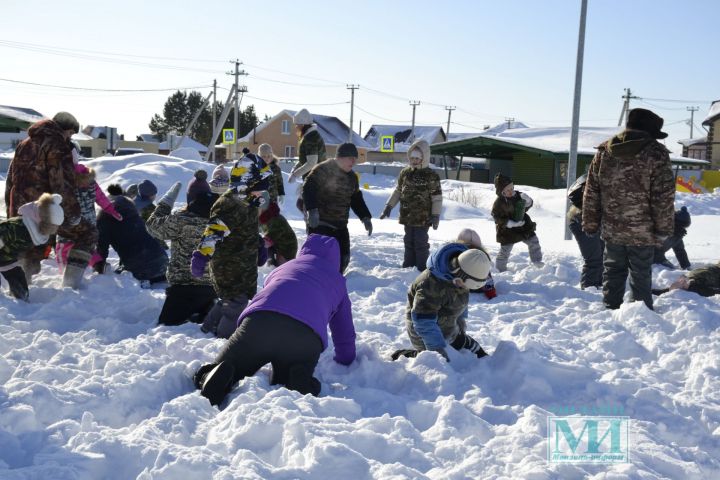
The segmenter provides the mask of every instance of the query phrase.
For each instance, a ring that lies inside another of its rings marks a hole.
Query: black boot
[[[16,298],[20,300],[27,301],[29,300],[29,289],[25,273],[20,266],[17,266],[1,273],[8,283],[11,294]]]
[[[201,395],[207,398],[213,406],[218,405],[222,402],[231,389],[234,382],[234,378],[235,368],[228,362],[220,362],[206,374],[200,380]]]

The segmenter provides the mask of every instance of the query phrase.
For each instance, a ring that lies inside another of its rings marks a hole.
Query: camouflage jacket
[[[276,202],[278,196],[285,196],[284,184],[282,175],[282,171],[280,167],[277,162],[273,162],[269,165],[273,175],[270,180],[270,186],[268,190],[270,197],[271,202]]]
[[[260,214],[259,219],[260,228],[264,237],[272,241],[275,248],[278,253],[288,260],[296,258],[298,247],[298,242],[294,231],[284,216],[279,213],[279,209],[276,203],[272,202],[267,210]]]
[[[668,150],[661,144],[644,132],[633,130],[626,130],[600,146],[590,165],[583,197],[583,230],[591,234],[600,231],[603,239],[612,244],[634,246],[650,246],[657,243],[657,236],[672,235],[674,227],[674,207],[675,185]]]
[[[438,278],[432,274],[430,268],[420,273],[408,290],[407,296],[408,300],[406,308],[406,328],[414,349],[419,350],[425,350],[425,345],[421,337],[415,330],[411,314],[437,315],[437,323],[449,345],[465,327],[465,312],[467,308],[469,299],[469,290],[462,288],[456,287],[452,282]]]
[[[720,263],[714,265],[710,265],[692,270],[687,275],[690,285],[689,290],[699,290],[708,293],[712,293],[716,294],[720,293]]]
[[[146,222],[147,231],[156,238],[170,241],[170,257],[166,274],[168,281],[171,285],[211,285],[211,280],[208,271],[200,278],[193,277],[190,270],[190,263],[191,255],[201,238],[208,219],[186,210],[171,212],[171,207],[164,203],[159,203]]]
[[[400,202],[399,223],[410,226],[429,226],[431,222],[431,215],[440,215],[442,205],[442,193],[439,175],[430,168],[419,168],[405,167],[399,174],[396,187],[387,203],[391,208]]]
[[[258,226],[258,208],[242,195],[238,195],[234,189],[230,189],[219,198],[212,207],[209,219],[198,248],[201,252],[211,255],[210,265],[210,276],[214,288],[220,298],[227,300],[243,295],[250,299],[255,295],[257,288]],[[211,236],[218,236],[211,252],[206,252],[203,246]]]
[[[28,129],[28,137],[17,146],[14,157],[8,169],[6,180],[5,200],[8,218],[17,216],[17,209],[24,204],[38,199],[42,193],[59,193],[62,197],[62,206],[65,216],[65,225],[68,225],[80,215],[80,209],[76,195],[75,173],[72,152],[72,144],[65,140],[62,129],[52,120],[40,120]]]
[[[317,125],[309,129],[301,139],[298,148],[298,161],[292,170],[295,171],[300,169],[308,162],[308,156],[317,155],[317,164],[324,162],[327,158],[325,143],[317,129]],[[309,173],[302,173],[302,178],[305,179]]]
[[[20,254],[34,247],[35,247],[27,228],[24,223],[22,217],[17,216],[0,221],[0,239],[1,243],[0,252],[0,266],[8,265],[17,261]]]
[[[513,244],[530,238],[535,235],[536,225],[531,219],[527,213],[523,214],[522,220],[526,223],[519,227],[507,228],[507,222],[517,215],[517,207],[519,206],[527,212],[530,208],[525,208],[524,200],[522,199],[519,191],[515,191],[515,195],[507,199],[500,192],[493,205],[491,213],[496,225],[496,241],[502,245],[507,244]]]
[[[346,228],[348,222],[350,208],[360,219],[367,218],[372,218],[359,187],[357,175],[353,171],[347,172],[343,171],[335,161],[328,161],[315,166],[305,180],[302,195],[306,211],[318,208],[321,222],[337,228]]]

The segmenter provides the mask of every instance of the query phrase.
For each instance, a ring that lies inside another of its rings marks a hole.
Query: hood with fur
[[[422,162],[419,168],[428,168],[430,161],[430,147],[428,142],[422,139],[417,139],[412,143],[407,152],[408,164],[409,162],[411,152],[416,149],[420,150],[422,157]]]

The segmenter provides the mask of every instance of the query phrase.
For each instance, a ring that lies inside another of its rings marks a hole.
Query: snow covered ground
[[[332,362],[332,347],[322,355],[316,374],[324,386],[319,399],[269,385],[268,367],[238,384],[219,411],[195,391],[190,376],[203,363],[210,361],[224,342],[201,333],[195,324],[172,327],[155,326],[164,296],[163,289],[143,290],[129,274],[98,276],[86,272],[86,288],[78,292],[60,288],[60,277],[49,259],[31,289],[29,305],[0,294],[0,479],[119,479],[346,478],[351,479],[610,478],[720,479],[720,297],[707,299],[682,291],[657,298],[655,313],[636,302],[613,312],[602,309],[600,292],[579,290],[580,256],[575,242],[563,240],[564,191],[520,187],[536,200],[530,214],[537,223],[546,266],[529,268],[525,245],[515,247],[508,272],[495,274],[498,298],[472,294],[468,330],[492,356],[479,360],[468,353],[451,352],[451,364],[432,352],[390,362],[390,352],[409,345],[404,329],[405,291],[417,272],[399,268],[402,256],[402,232],[395,210],[391,219],[375,220],[373,237],[367,237],[359,220],[350,218],[352,258],[346,277],[358,336],[358,360],[347,368]],[[607,465],[549,463],[547,459],[547,417],[570,410],[596,412],[611,410],[630,418],[630,463]],[[463,226],[477,229],[493,256],[498,250],[489,213],[495,195],[492,186],[443,181],[445,200],[440,229],[430,232],[433,249],[454,237]],[[149,177],[163,193],[175,180],[188,181],[202,162],[147,155],[92,160],[103,187],[114,181],[127,185]],[[720,194],[677,194],[677,206],[687,205],[694,218],[685,243],[693,265],[716,261]],[[378,216],[395,182],[390,176],[361,175],[368,206]],[[303,241],[303,225],[290,192],[283,211]],[[681,273],[655,267],[654,285],[667,285]]]

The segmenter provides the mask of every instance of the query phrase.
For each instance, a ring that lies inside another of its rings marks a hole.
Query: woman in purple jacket
[[[202,366],[194,376],[195,385],[213,405],[219,405],[235,383],[243,378],[254,374],[267,363],[271,363],[273,371],[271,385],[280,384],[304,394],[319,395],[321,384],[313,375],[321,353],[327,346],[327,327],[331,331],[335,352],[334,361],[348,366],[355,358],[355,332],[345,279],[339,272],[339,246],[337,240],[327,236],[310,234],[297,257],[278,267],[267,276],[264,287],[252,300],[240,315],[237,328],[213,363]]]

